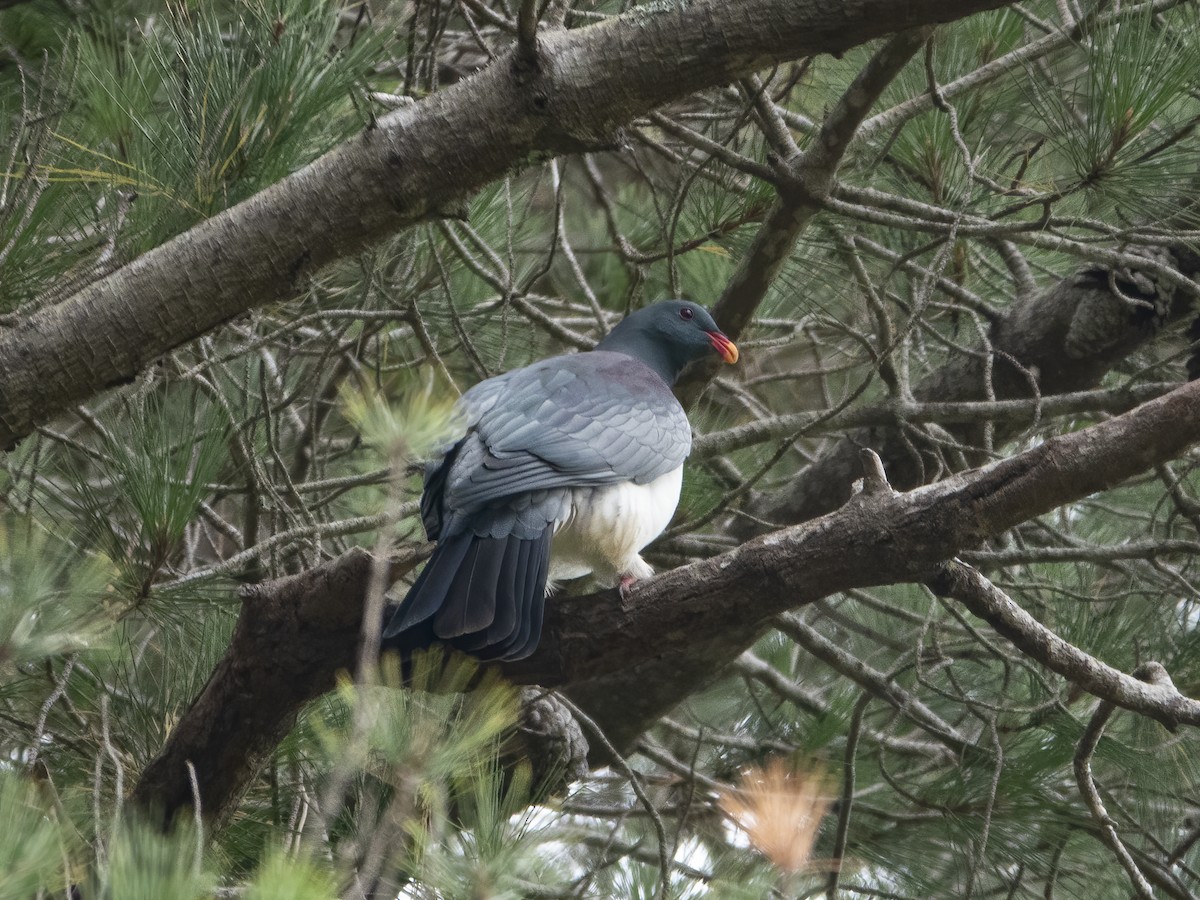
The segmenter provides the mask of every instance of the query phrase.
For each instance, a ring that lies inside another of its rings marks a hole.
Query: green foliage
[[[11,312],[47,286],[68,264],[61,250],[47,249],[48,236],[71,232],[87,224],[70,186],[40,177],[37,168],[56,164],[62,149],[51,134],[64,98],[46,74],[18,61],[15,82],[0,91],[0,146],[6,150],[0,157],[0,315]]]
[[[87,894],[106,900],[158,900],[168,897],[190,900],[210,896],[215,885],[215,877],[204,869],[194,837],[185,826],[167,837],[142,825],[128,824],[118,829],[107,850],[107,864],[101,867],[98,881]]]
[[[336,895],[338,888],[328,869],[320,865],[316,861],[304,858],[291,858],[281,852],[273,852],[268,855],[254,878],[246,887],[245,900],[325,900]]]
[[[37,894],[40,889],[54,888],[61,890],[64,878],[62,836],[53,819],[53,812],[47,809],[34,784],[28,780],[9,771],[0,770],[0,822],[4,822],[4,839],[0,841],[0,900],[24,900]]]
[[[100,640],[110,622],[104,613],[109,582],[114,573],[110,561],[97,554],[87,554],[50,533],[43,524],[32,518],[0,512],[0,695],[16,671],[32,663],[89,646]]]
[[[310,161],[370,122],[364,100],[371,61],[381,54],[386,34],[378,29],[344,30],[335,4],[320,0],[233,0],[228,3],[168,4],[163,9],[99,12],[57,33],[66,35],[54,64],[39,69],[21,61],[17,89],[0,93],[0,146],[14,148],[0,172],[8,193],[0,196],[0,314],[46,290],[83,255],[99,262],[130,259],[192,225],[248,197]],[[48,36],[21,8],[5,13],[6,20],[30,26],[23,44],[36,60],[35,47]]]
[[[82,535],[89,543],[102,549],[122,570],[122,585],[129,598],[138,602],[148,596],[150,580],[174,555],[202,499],[209,493],[209,485],[226,459],[228,431],[205,405],[187,397],[171,398],[147,396],[137,399],[125,413],[122,432],[102,431],[97,466],[76,472],[75,488]]]
[[[1186,147],[1170,136],[1172,130],[1192,127],[1186,124],[1196,107],[1190,91],[1194,84],[1194,61],[1197,53],[1195,8],[1188,5],[1172,14],[1173,28],[1167,31],[1149,10],[1090,37],[1067,62],[1067,89],[1032,76],[1029,82],[1044,131],[1069,164],[1073,183],[1060,183],[1060,190],[1084,190],[1093,209],[1120,206],[1127,215],[1158,214],[1162,204],[1177,201],[1179,192],[1185,190],[1193,172]]]
[[[400,467],[406,462],[426,459],[462,434],[463,429],[453,396],[447,396],[447,390],[436,391],[427,378],[425,385],[406,384],[400,380],[388,385],[385,392],[367,384],[357,391],[347,386],[342,389],[343,408],[346,416],[378,456],[378,463]],[[390,402],[389,397],[403,398],[402,404]]]
[[[332,699],[331,724],[341,723],[323,735],[330,756],[365,766],[372,758],[394,768],[408,762],[417,765],[428,780],[429,791],[442,792],[456,773],[474,769],[490,758],[497,742],[514,726],[517,710],[515,689],[489,673],[471,693],[461,693],[477,674],[475,666],[457,658],[444,663],[439,653],[420,655],[407,682],[413,686],[412,692],[396,689],[403,682],[396,657],[384,657],[381,684],[360,686],[344,681]]]
[[[377,48],[373,35],[340,48],[336,10],[320,0],[296,0],[281,5],[245,0],[224,13],[216,4],[167,6],[162,24],[142,40],[102,24],[78,42],[76,90],[89,101],[63,127],[62,140],[75,151],[76,165],[52,170],[51,175],[139,196],[129,209],[130,250],[144,249],[202,218],[224,209],[301,166],[363,124],[350,107],[351,94],[361,89],[364,67]]]
[[[460,786],[457,796],[461,827],[452,840],[427,847],[420,864],[421,881],[451,896],[484,896],[498,900],[516,900],[528,896],[529,885],[547,886],[565,880],[564,867],[547,859],[541,844],[550,835],[545,825],[537,826],[534,820],[547,817],[531,804],[532,796],[528,769],[520,766],[512,773],[506,773],[492,760],[483,760],[481,766]]]

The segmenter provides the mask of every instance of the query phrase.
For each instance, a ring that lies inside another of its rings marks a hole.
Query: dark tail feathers
[[[442,541],[405,598],[384,623],[382,648],[408,653],[440,642],[486,660],[517,660],[530,655],[537,646],[541,631],[552,528],[548,526],[540,536],[529,540],[515,537],[489,538],[462,532]]]

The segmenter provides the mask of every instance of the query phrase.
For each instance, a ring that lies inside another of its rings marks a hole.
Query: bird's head
[[[718,327],[709,312],[698,304],[685,300],[665,300],[630,313],[596,348],[622,352],[640,359],[658,371],[671,384],[688,363],[715,353],[728,364],[737,363],[739,356],[737,347]]]

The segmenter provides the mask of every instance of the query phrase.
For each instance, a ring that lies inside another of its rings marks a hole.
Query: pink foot
[[[622,600],[628,600],[632,586],[640,580],[632,574],[622,574],[619,579],[618,589]]]

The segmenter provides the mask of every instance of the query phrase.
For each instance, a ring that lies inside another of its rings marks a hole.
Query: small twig
[[[199,783],[194,763],[190,760],[186,760],[186,766],[192,793],[194,825],[196,830],[195,839],[195,852],[193,866],[193,872],[197,877],[202,870],[203,854],[205,843],[205,834]]]
[[[1112,851],[1129,876],[1136,896],[1145,900],[1152,900],[1154,895],[1150,884],[1127,850],[1117,834],[1115,824],[1106,811],[1095,784],[1091,767],[1091,760],[1107,722],[1115,710],[1115,705],[1103,700],[1098,706],[1080,740],[1073,761],[1076,781],[1085,804],[1100,827],[1101,838]]]
[[[274,534],[255,545],[205,568],[196,569],[177,579],[157,585],[160,590],[172,589],[203,580],[239,572],[251,563],[270,551],[278,552],[293,542],[318,534],[325,538],[367,532],[393,524],[413,514],[417,509],[417,501],[404,504],[396,509],[373,515],[353,518],[331,523],[301,526]]]
[[[772,101],[761,79],[756,75],[752,75],[740,82],[744,97],[753,103],[764,135],[776,153],[781,157],[780,162],[785,162],[799,155],[800,151],[786,123],[781,116],[778,108]]]
[[[124,795],[124,768],[119,755],[111,739],[109,720],[109,694],[106,692],[101,695],[100,702],[101,724],[101,736],[103,753],[111,759],[114,766],[114,802],[112,822],[112,833],[115,834],[121,820]],[[97,776],[100,771],[99,761],[97,767]]]
[[[856,775],[856,752],[862,729],[865,712],[874,696],[869,692],[864,692],[855,705],[846,739],[842,793],[838,805],[838,819],[832,856],[833,863],[830,868],[826,892],[827,900],[836,900],[843,859],[846,850],[851,812],[853,806]]]
[[[985,856],[992,826],[999,785],[1005,762],[1004,748],[999,738],[996,722],[996,713],[992,712],[987,721],[994,758],[994,765],[982,821],[982,826],[972,864],[964,900],[969,900],[974,894],[974,889],[985,860]]]
[[[868,665],[820,634],[792,612],[775,617],[773,624],[799,644],[804,650],[890,705],[955,753],[971,753],[980,749],[913,694],[884,673]]]
[[[510,33],[517,32],[517,26],[508,18],[496,12],[480,0],[459,0],[459,2],[467,7],[474,13],[501,30]]]
[[[888,481],[881,458],[875,451],[869,448],[864,448],[859,455],[864,474],[862,494],[866,496],[873,496],[891,493],[892,490]]]
[[[943,98],[949,98],[989,83],[1035,60],[1042,59],[1078,41],[1080,37],[1078,27],[1067,31],[1057,30],[1036,41],[1019,47],[942,86],[941,91]],[[873,116],[865,122],[861,130],[863,137],[868,138],[893,131],[909,120],[933,107],[934,101],[928,92],[923,92]],[[1096,17],[1089,25],[1092,32],[1147,13],[1162,11],[1181,4],[1181,0],[1149,0],[1147,2],[1125,7]]]
[[[646,793],[640,777],[611,743],[596,722],[589,717],[565,696],[555,691],[556,696],[583,727],[587,728],[595,737],[609,757],[628,779],[636,796],[647,811],[653,823],[658,841],[660,867],[662,872],[662,880],[659,893],[660,900],[668,900],[670,887],[671,861],[667,854],[668,850],[668,841],[665,827],[657,810]]]
[[[793,413],[762,419],[698,437],[693,446],[692,459],[703,459],[786,436],[790,439],[863,427],[895,426],[899,423],[915,424],[939,423],[944,425],[982,423],[990,420],[1009,421],[1029,419],[1036,423],[1040,414],[1042,420],[1060,416],[1094,412],[1121,413],[1176,389],[1176,383],[1152,383],[1139,385],[1131,389],[1083,391],[1053,396],[990,401],[930,402],[894,401],[832,413],[828,410]]]
[[[774,183],[778,181],[777,173],[772,169],[696,131],[661,113],[654,112],[648,117],[652,123],[667,133],[715,159],[736,170],[769,183]]]
[[[40,709],[38,718],[30,744],[28,766],[32,771],[37,761],[39,752],[43,742],[49,714],[52,708],[63,695],[69,678],[78,658],[78,654],[74,654],[67,658],[63,669],[55,683],[53,690],[43,703]]]
[[[537,37],[539,0],[522,0],[518,15],[517,27],[518,55],[527,62],[535,62],[538,54]]]

